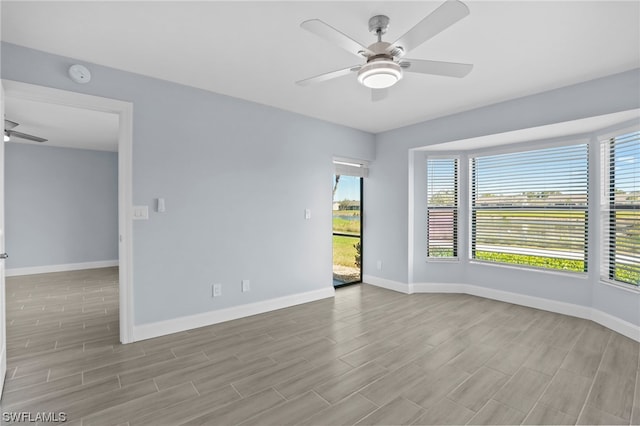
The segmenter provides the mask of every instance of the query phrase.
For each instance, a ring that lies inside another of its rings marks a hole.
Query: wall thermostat
[[[69,67],[68,73],[70,77],[74,82],[83,84],[88,83],[91,79],[91,74],[89,70],[83,65],[76,64]]]

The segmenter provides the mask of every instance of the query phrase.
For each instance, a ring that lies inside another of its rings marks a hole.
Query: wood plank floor
[[[639,344],[593,322],[467,295],[439,294],[405,295],[366,285],[338,289],[334,298],[128,345],[118,344],[118,305],[117,268],[7,278],[8,370],[1,412],[64,412],[72,425],[243,425],[506,424],[640,424]]]

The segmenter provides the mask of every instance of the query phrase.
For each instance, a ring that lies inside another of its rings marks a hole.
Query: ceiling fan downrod
[[[378,38],[378,42],[381,42],[382,35],[386,34],[389,26],[390,18],[385,15],[376,15],[369,19],[368,26],[369,24],[369,31],[375,34]]]

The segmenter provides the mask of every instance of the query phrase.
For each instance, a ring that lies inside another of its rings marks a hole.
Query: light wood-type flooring
[[[334,298],[127,345],[118,344],[118,296],[116,268],[7,278],[8,368],[1,412],[64,412],[70,425],[219,425],[470,424],[640,424],[639,344],[593,322],[467,295],[441,294],[406,295],[366,285],[338,289]]]

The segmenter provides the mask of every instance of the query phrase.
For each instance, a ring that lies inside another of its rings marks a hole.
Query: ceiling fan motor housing
[[[403,72],[399,63],[395,61],[393,56],[387,50],[391,43],[379,41],[370,45],[368,49],[375,54],[368,57],[367,63],[361,67],[358,73],[358,81],[365,86],[374,89],[381,89],[390,87],[399,81],[403,76]]]
[[[371,59],[358,71],[358,81],[365,86],[374,89],[381,89],[389,87],[395,84],[402,78],[403,74],[401,66],[396,62],[391,59],[382,57],[380,58]]]

